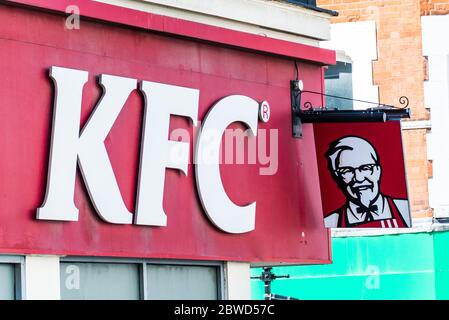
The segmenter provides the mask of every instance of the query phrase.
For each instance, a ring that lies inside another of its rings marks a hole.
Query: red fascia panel
[[[192,39],[209,42],[220,45],[235,47],[239,49],[255,51],[261,53],[270,54],[308,61],[324,65],[335,64],[336,60],[336,56],[335,51],[307,45],[271,38],[209,25],[189,21],[145,12],[87,0],[77,0],[76,5],[80,10],[81,16],[120,24]],[[38,0],[9,0],[5,3],[23,5],[36,7],[42,9],[65,13],[67,7],[74,4],[74,0],[60,0],[56,1]]]

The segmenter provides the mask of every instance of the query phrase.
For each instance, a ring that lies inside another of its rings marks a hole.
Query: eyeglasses
[[[335,170],[336,173],[343,178],[347,180],[352,180],[355,175],[355,171],[358,170],[362,175],[367,176],[365,175],[370,175],[373,173],[374,167],[378,166],[378,164],[364,164],[356,168],[350,167],[342,167]]]

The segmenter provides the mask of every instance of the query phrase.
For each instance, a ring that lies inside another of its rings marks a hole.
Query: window
[[[0,256],[0,300],[13,300],[22,299],[22,276],[24,265],[24,261],[22,257],[4,256]]]
[[[352,70],[352,62],[346,61],[337,61],[337,65],[332,65],[327,68],[325,72],[325,94],[352,99],[353,97]],[[337,108],[343,110],[349,110],[353,109],[353,100],[348,100],[330,97],[326,97],[326,108],[333,109]]]
[[[219,297],[219,291],[217,286],[218,268],[211,266],[194,266],[172,265],[147,265],[147,277],[148,281],[147,294],[149,299],[168,299],[175,300],[186,299],[194,300],[198,299],[205,300],[217,300]]]
[[[192,300],[197,299],[219,299],[223,298],[222,289],[222,264],[207,262],[187,262],[144,260],[85,258],[70,257],[62,259],[60,265],[61,299],[66,300],[93,300],[97,299],[108,300],[167,299],[171,300],[184,299]]]
[[[61,284],[61,299],[66,300],[93,300],[97,299],[112,300],[136,300],[141,298],[139,284],[139,267],[137,264],[121,263],[106,263],[72,262],[62,262],[60,266]]]
[[[0,263],[0,299],[3,300],[14,300],[15,298],[15,291],[14,268],[14,264]]]

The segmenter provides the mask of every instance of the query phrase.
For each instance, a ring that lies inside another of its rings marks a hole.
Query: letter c
[[[225,232],[237,234],[252,231],[255,227],[255,222],[256,202],[240,207],[233,203],[226,194],[220,174],[220,146],[223,134],[226,128],[233,122],[242,122],[251,129],[253,136],[257,135],[257,131],[259,106],[258,102],[248,97],[240,95],[233,95],[224,98],[217,102],[205,117],[203,126],[200,133],[197,141],[195,157],[196,171],[196,180],[199,196],[203,207],[207,215],[214,225]]]

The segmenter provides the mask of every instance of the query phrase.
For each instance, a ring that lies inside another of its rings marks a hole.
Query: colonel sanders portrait
[[[377,152],[370,142],[362,138],[354,136],[346,136],[331,143],[325,155],[328,161],[328,168],[334,180],[346,198],[346,202],[339,208],[325,216],[325,226],[332,228],[349,228],[353,227],[374,228],[402,228],[411,226],[411,220],[408,199],[395,199],[382,193],[381,188],[382,166]]]

